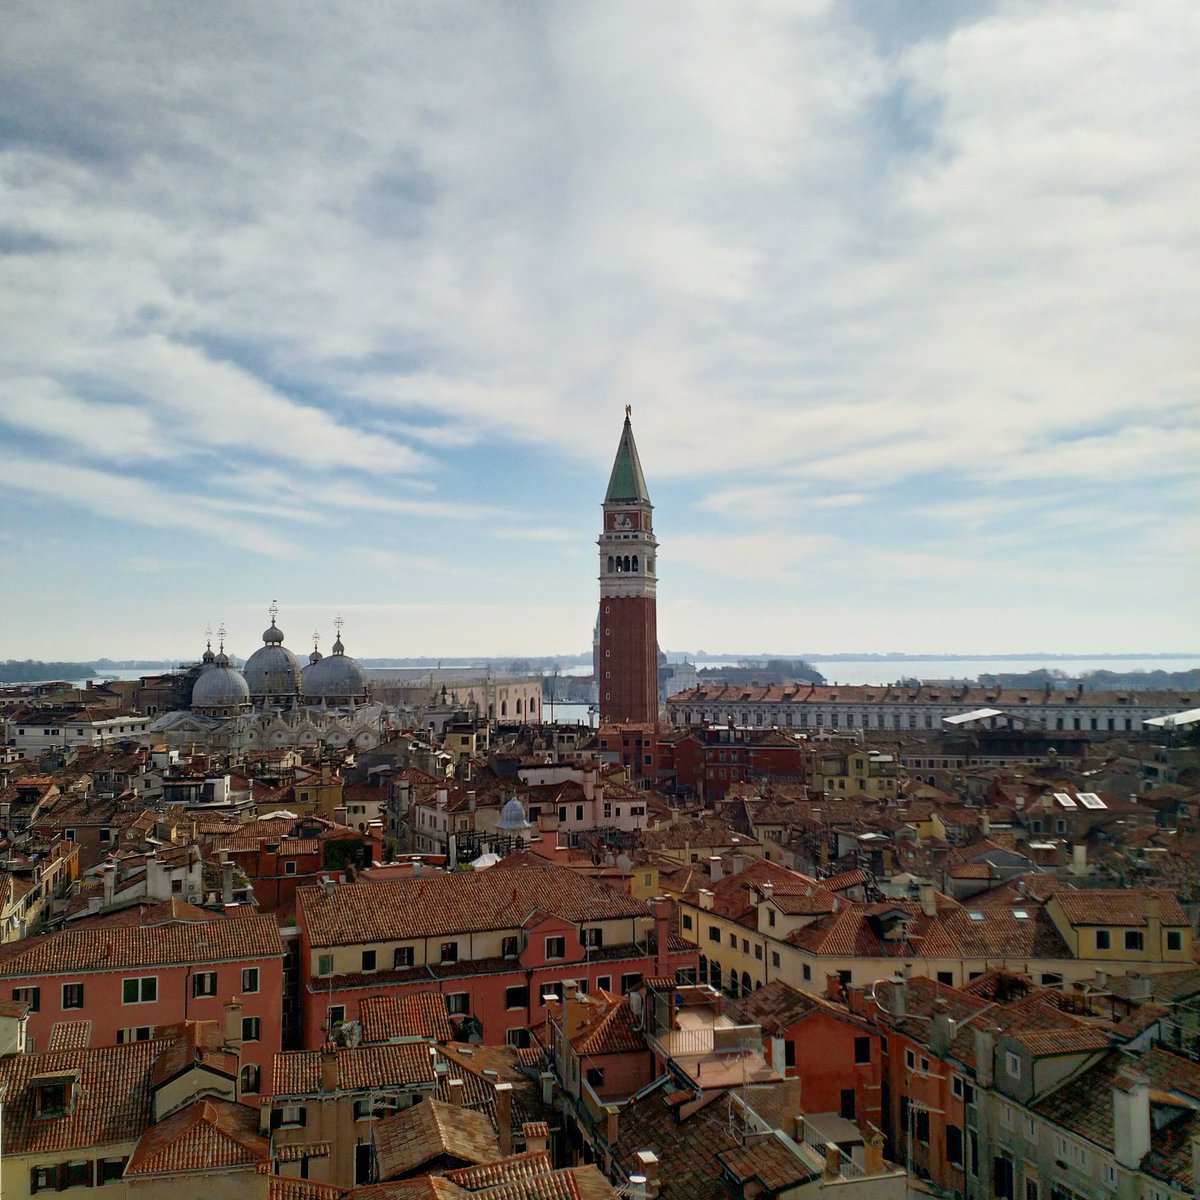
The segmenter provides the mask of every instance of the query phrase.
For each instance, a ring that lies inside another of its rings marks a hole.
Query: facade
[[[717,684],[696,687],[669,697],[665,708],[672,725],[687,726],[718,723],[805,730],[859,730],[883,733],[941,730],[943,720],[988,708],[1021,715],[1022,719],[1045,730],[1102,734],[1143,731],[1146,721],[1176,713],[1195,699],[1189,693],[1140,691],[1121,692],[1006,688],[959,685],[948,686],[834,685],[790,684],[771,687]]]
[[[269,1067],[282,1041],[283,944],[274,918],[267,916],[220,917],[177,901],[143,913],[91,918],[62,931],[28,939],[8,947],[0,963],[0,996],[29,1005],[28,1031],[34,1049],[49,1047],[57,1026],[87,1024],[87,1045],[106,1046],[151,1039],[163,1028],[187,1020],[227,1021],[231,1004],[238,1010],[244,1063],[258,1068],[264,1088],[269,1087]]]
[[[601,722],[653,724],[658,720],[656,593],[656,541],[653,534],[651,504],[633,436],[628,407],[625,422],[603,506],[603,531],[598,541],[600,560],[600,598],[596,670]]]
[[[627,992],[643,978],[696,970],[696,952],[671,934],[671,904],[665,900],[649,905],[560,866],[497,866],[478,873],[424,873],[404,878],[297,890],[303,1046],[318,1047],[340,1028],[362,1021],[362,1001],[380,995],[438,992],[464,1040],[473,1031],[487,1044],[525,1044],[529,1029],[547,1018],[547,998],[561,995],[564,980],[575,980],[581,990]]]

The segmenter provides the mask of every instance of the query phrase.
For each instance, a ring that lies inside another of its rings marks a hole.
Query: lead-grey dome
[[[340,638],[334,642],[331,655],[318,658],[303,669],[301,688],[306,701],[344,704],[359,703],[366,700],[367,688],[365,672],[355,659],[345,654]]]
[[[525,810],[519,798],[514,794],[503,808],[495,829],[503,832],[518,833],[524,833],[532,827],[526,816]]]
[[[204,671],[195,682],[192,693],[191,708],[204,710],[213,709],[240,708],[249,703],[250,691],[246,680],[238,670],[228,665],[213,665]]]
[[[299,693],[301,670],[295,654],[283,645],[283,634],[272,617],[271,625],[263,634],[264,645],[254,652],[246,661],[244,672],[251,696],[256,700],[281,701],[293,699]]]

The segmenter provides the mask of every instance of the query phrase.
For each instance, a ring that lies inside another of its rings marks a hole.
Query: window
[[[318,956],[317,965],[317,974],[320,976],[328,976],[333,974],[334,966],[333,954],[322,954]]]
[[[243,968],[241,975],[241,991],[245,994],[251,994],[259,992],[259,968],[255,967],[251,968]]]
[[[445,1000],[446,1010],[449,1015],[467,1015],[470,1009],[469,992],[446,993]]]
[[[1036,1143],[1037,1139],[1037,1127],[1036,1120],[1031,1116],[1026,1114],[1023,1120],[1024,1136],[1027,1141]]]
[[[952,1093],[954,1097],[962,1099],[963,1095],[963,1081],[960,1076],[954,1075],[951,1080]]]
[[[721,941],[721,936],[720,929],[716,926],[710,926],[708,932],[709,941],[719,944]]]
[[[157,977],[152,977],[125,978],[122,983],[122,1000],[123,1004],[149,1003],[157,1001]]]
[[[915,1052],[908,1048],[905,1052],[905,1056],[906,1068],[910,1071],[915,1070],[916,1060]]]
[[[602,1087],[604,1084],[604,1069],[600,1067],[589,1067],[586,1072],[586,1082],[593,1088]]]
[[[642,982],[642,973],[635,972],[621,975],[621,986],[620,990],[622,995],[628,994]]]
[[[561,959],[565,957],[565,938],[561,936],[552,936],[545,939],[545,955],[547,959]]]
[[[355,1121],[359,1121],[373,1119],[375,1115],[375,1108],[374,1101],[368,1097],[368,1098],[355,1099],[353,1108]]]
[[[953,986],[954,980],[952,971],[937,971],[937,982],[949,986]]]
[[[250,1016],[242,1018],[242,1037],[243,1041],[259,1041],[261,1033],[261,1019],[257,1016]]]
[[[945,1134],[946,1156],[949,1163],[961,1166],[963,1161],[963,1136],[962,1131],[959,1127],[947,1124]]]
[[[1126,951],[1143,951],[1144,939],[1142,931],[1138,930],[1126,930],[1124,934],[1124,945]]]
[[[864,1036],[860,1036],[854,1038],[854,1062],[857,1064],[867,1064],[871,1062],[871,1041],[870,1037]]]
[[[458,961],[458,945],[456,941],[441,943],[440,950],[440,963],[452,963]]]
[[[775,928],[777,915],[774,907],[767,910],[768,925]]]
[[[1018,1055],[1010,1051],[1005,1051],[1005,1066],[1006,1072],[1012,1079],[1019,1079],[1021,1076],[1021,1061]]]
[[[728,939],[730,947],[736,949],[737,947],[737,936],[732,932],[728,934]]]
[[[306,1108],[301,1105],[285,1105],[273,1111],[271,1122],[273,1128],[302,1127],[306,1126]]]
[[[84,983],[69,983],[62,985],[62,1006],[63,1010],[72,1009],[82,1009],[84,1005]]]
[[[327,1017],[326,1028],[330,1033],[345,1021],[345,1005],[333,1005],[327,1007]]]
[[[854,1121],[856,1113],[856,1098],[854,1089],[841,1089],[840,1094],[840,1106],[839,1113],[844,1119]]]
[[[1031,1167],[1027,1164],[1025,1183],[1025,1200],[1040,1200],[1040,1192],[1037,1178],[1031,1178],[1029,1174]]]
[[[105,1184],[115,1182],[121,1179],[127,1162],[127,1158],[105,1158],[98,1160],[98,1172],[97,1185],[101,1186]]]
[[[117,1044],[124,1044],[137,1041],[152,1040],[156,1027],[151,1025],[121,1029],[117,1030]]]
[[[781,964],[780,952],[773,951],[771,955],[773,968],[780,968]]]
[[[1166,949],[1169,951],[1177,952],[1182,950],[1183,946],[1182,932],[1178,930],[1168,930],[1166,933]]]
[[[361,968],[362,972],[372,972],[376,971],[377,953],[374,949],[361,951]]]
[[[518,939],[514,936],[507,936],[502,938],[502,957],[507,958],[517,958],[519,951]]]
[[[240,1075],[240,1089],[243,1094],[257,1094],[260,1087],[260,1068],[253,1064],[248,1064],[242,1068]]]
[[[298,866],[296,860],[290,859],[285,861],[284,868],[285,875],[293,875],[298,873]]]
[[[603,928],[596,927],[582,930],[582,944],[586,947],[592,949],[601,949],[603,946]]]
[[[198,972],[192,976],[192,985],[193,997],[208,997],[215,996],[217,992],[217,972]]]
[[[693,929],[693,920],[690,914],[682,914],[682,928],[689,931]]]
[[[414,951],[412,947],[398,947],[394,950],[393,963],[394,969],[402,969],[414,966]]]
[[[1097,929],[1095,932],[1095,946],[1097,950],[1111,950],[1111,932],[1107,929]]]
[[[804,981],[811,981],[812,977],[811,965],[806,963],[802,965],[802,977]]]
[[[511,1010],[524,1008],[528,1006],[529,1000],[529,990],[527,985],[520,985],[506,988],[505,996],[507,1009]]]
[[[606,975],[604,976],[598,976],[596,980],[596,989],[611,992],[612,988],[612,980],[611,976]]]
[[[519,1048],[527,1048],[530,1044],[530,1036],[528,1030],[524,1028],[513,1028],[506,1031],[506,1044],[512,1046]]]
[[[756,960],[762,961],[763,957],[763,946],[760,944],[756,944],[754,948]]]
[[[40,987],[14,988],[12,992],[13,1001],[23,1002],[27,1004],[30,1012],[37,1012],[40,1008]]]

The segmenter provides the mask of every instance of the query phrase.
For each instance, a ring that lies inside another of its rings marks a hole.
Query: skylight
[[[980,922],[984,920],[984,914],[978,910],[968,910],[968,916],[970,920]]]

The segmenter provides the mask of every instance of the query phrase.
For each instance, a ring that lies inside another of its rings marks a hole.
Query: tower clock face
[[[606,514],[606,529],[611,532],[633,532],[641,529],[641,513],[634,511],[619,511]]]

